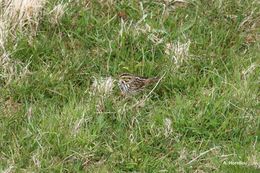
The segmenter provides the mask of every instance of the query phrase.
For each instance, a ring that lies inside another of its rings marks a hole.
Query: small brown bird
[[[156,83],[159,79],[158,77],[150,78],[143,77],[137,76],[131,74],[125,73],[124,73],[119,76],[119,80],[118,84],[122,94],[124,95],[129,94],[133,94],[138,92],[142,90],[147,86],[151,84]]]

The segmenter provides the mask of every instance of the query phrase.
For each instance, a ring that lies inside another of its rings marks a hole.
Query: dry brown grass
[[[0,42],[3,43],[9,35],[14,36],[15,36],[16,31],[25,32],[33,36],[35,35],[41,18],[42,17],[44,5],[46,4],[46,0],[3,0],[2,4],[2,8],[0,16],[0,20],[2,25],[1,29],[2,33],[0,35],[2,35],[1,40]]]
[[[65,12],[67,7],[68,3],[62,3],[55,5],[51,11],[49,12],[50,18],[50,22],[53,24],[59,24],[59,23]]]

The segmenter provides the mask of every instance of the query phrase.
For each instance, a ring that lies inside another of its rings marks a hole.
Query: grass
[[[98,1],[42,1],[42,8],[36,7],[41,11],[35,16],[25,15],[24,24],[17,28],[13,27],[15,21],[9,25],[1,25],[10,27],[13,33],[6,34],[8,30],[1,30],[0,40],[1,45],[0,74],[0,172],[212,172],[257,172],[260,168],[260,107],[259,103],[260,57],[259,49],[260,43],[260,5],[258,1],[249,0],[243,1],[190,1],[186,3],[170,3],[170,1]],[[109,77],[115,79],[122,71],[145,76],[165,76],[144,103],[139,104],[149,91],[127,98],[120,96],[116,82],[105,85],[100,83]],[[2,21],[8,21],[3,14],[4,4],[1,8]]]

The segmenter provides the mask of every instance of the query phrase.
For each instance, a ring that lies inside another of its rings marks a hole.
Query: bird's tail
[[[157,77],[153,77],[155,78],[149,78],[147,81],[148,84],[152,84],[158,82],[158,80],[161,78]]]

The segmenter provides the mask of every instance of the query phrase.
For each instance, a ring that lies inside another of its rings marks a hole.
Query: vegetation
[[[260,168],[260,68],[260,2],[255,0],[238,1],[234,0],[222,1],[205,0],[181,1],[162,0],[150,1],[83,0],[71,1],[23,0],[4,0],[1,5],[0,32],[0,172],[213,172],[258,172]],[[150,77],[159,76],[163,80],[138,95],[122,97],[117,84],[117,76],[124,72]]]

